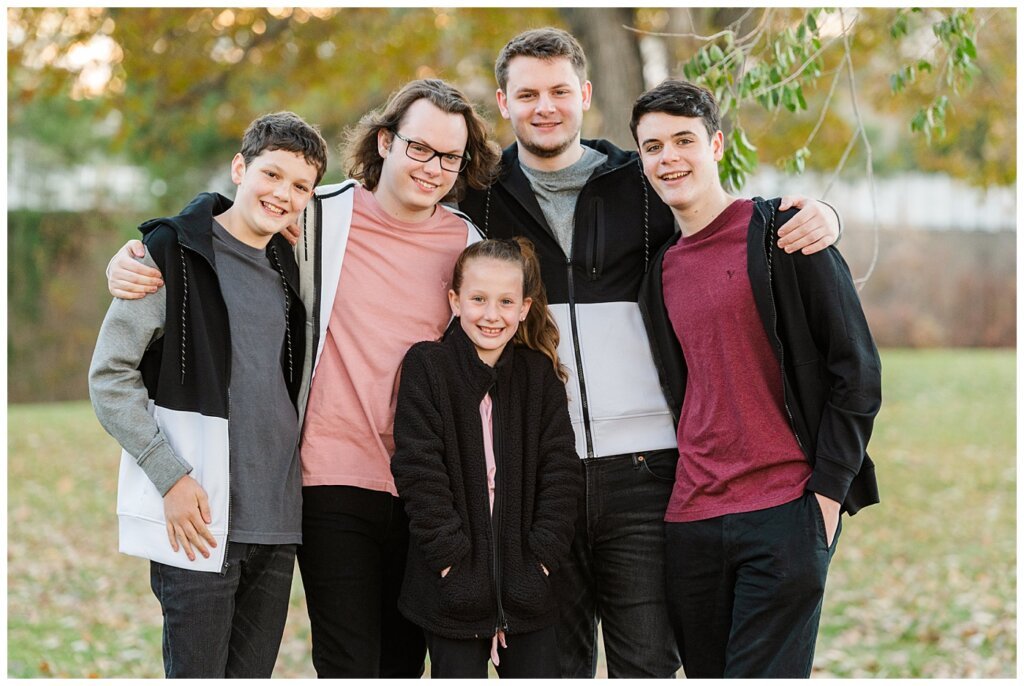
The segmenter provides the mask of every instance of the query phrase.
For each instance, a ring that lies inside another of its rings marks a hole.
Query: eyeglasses
[[[459,173],[464,170],[471,158],[468,151],[462,156],[450,153],[442,153],[422,143],[406,138],[396,131],[392,131],[393,135],[407,144],[406,153],[409,158],[422,163],[427,163],[436,157],[439,158],[441,168],[447,171]]]

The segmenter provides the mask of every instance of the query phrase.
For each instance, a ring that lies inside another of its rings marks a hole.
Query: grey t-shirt
[[[595,170],[607,160],[607,155],[586,146],[581,146],[584,152],[580,159],[572,165],[563,169],[551,172],[536,170],[521,164],[521,168],[529,181],[546,220],[566,255],[571,255],[575,206],[580,192]]]
[[[273,544],[301,543],[301,476],[298,451],[298,417],[290,398],[280,362],[286,339],[285,297],[281,277],[263,250],[241,243],[214,220],[213,225],[213,245],[219,281],[228,312],[231,340],[231,367],[229,399],[229,422],[231,485],[230,489],[229,542]],[[290,253],[280,259],[291,259]]]

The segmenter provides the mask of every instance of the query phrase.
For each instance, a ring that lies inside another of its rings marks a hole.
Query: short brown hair
[[[443,200],[457,201],[461,198],[467,185],[478,190],[487,189],[496,178],[500,153],[498,146],[489,137],[488,126],[462,92],[454,86],[438,79],[421,79],[412,81],[390,96],[385,105],[364,115],[356,126],[347,131],[345,139],[345,155],[349,163],[348,175],[362,182],[369,191],[375,190],[380,180],[383,163],[378,147],[378,133],[383,130],[393,134],[412,105],[421,99],[426,99],[445,113],[462,115],[466,122],[468,137],[465,152],[469,158],[467,166],[458,176],[452,190]]]
[[[507,87],[509,63],[516,57],[523,56],[549,60],[563,57],[569,59],[581,83],[586,82],[587,65],[584,51],[576,39],[566,31],[551,27],[545,27],[526,31],[516,36],[503,47],[498,56],[495,65],[495,75],[498,86],[504,91]]]
[[[327,165],[327,145],[317,127],[310,124],[294,113],[288,110],[264,115],[251,122],[243,135],[240,152],[247,166],[257,157],[266,151],[281,150],[302,155],[304,159],[316,169],[315,185],[319,184],[325,173]]]

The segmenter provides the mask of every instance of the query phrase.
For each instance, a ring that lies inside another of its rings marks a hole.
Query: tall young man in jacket
[[[846,263],[833,247],[812,256],[786,254],[775,246],[775,229],[793,213],[779,210],[779,201],[736,199],[722,188],[717,169],[725,146],[717,105],[709,90],[671,78],[643,95],[635,102],[631,123],[646,177],[674,215],[681,231],[656,256],[642,288],[641,303],[666,397],[678,423],[679,464],[665,519],[668,606],[687,677],[810,677],[827,571],[840,533],[840,510],[852,513],[878,501],[873,466],[865,450],[880,403],[880,363]]]
[[[673,215],[645,181],[637,157],[604,140],[580,140],[581,120],[591,101],[591,84],[586,77],[586,59],[576,39],[562,30],[547,28],[523,32],[507,43],[496,60],[497,100],[502,116],[511,122],[517,141],[504,151],[499,180],[486,191],[470,191],[459,206],[491,237],[526,236],[536,245],[551,306],[561,334],[559,355],[569,370],[570,409],[585,486],[571,558],[556,576],[562,614],[557,633],[564,677],[594,677],[597,660],[597,626],[600,619],[610,677],[668,677],[680,664],[665,608],[662,516],[669,499],[677,455],[674,421],[663,398],[637,304],[639,283],[655,252],[673,233]],[[838,218],[818,203],[809,203],[790,227],[784,240],[790,249],[821,250],[838,236]]]

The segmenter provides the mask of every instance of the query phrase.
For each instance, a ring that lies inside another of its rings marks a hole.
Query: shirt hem
[[[687,510],[667,511],[664,518],[666,523],[680,523],[701,521],[731,514],[738,514],[752,512],[771,508],[789,503],[802,497],[806,491],[805,481],[796,494],[788,493],[784,495],[754,502],[734,503],[727,506],[694,510]]]
[[[255,532],[235,532],[228,536],[228,543],[267,545],[302,544],[302,539],[301,532],[294,532],[274,534]]]
[[[389,493],[393,496],[398,497],[398,492],[393,482],[387,482],[379,480],[356,478],[348,476],[328,476],[310,477],[303,475],[302,487],[315,486],[350,486],[373,491],[380,491]]]

